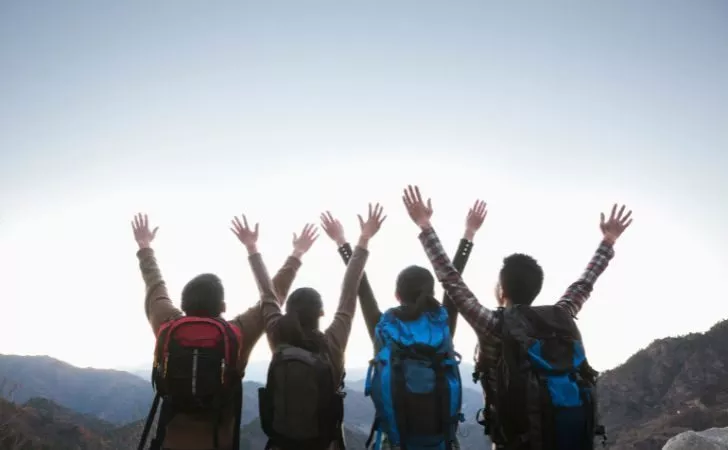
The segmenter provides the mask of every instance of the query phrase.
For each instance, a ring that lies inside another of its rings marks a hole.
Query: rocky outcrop
[[[660,450],[670,438],[683,432],[728,426],[728,320],[718,323],[705,333],[693,333],[688,335],[657,340],[634,355],[622,365],[603,374],[599,379],[600,409],[602,420],[608,431],[610,450]]]
[[[728,450],[728,428],[712,428],[707,430],[699,432],[691,431],[684,432],[670,439],[663,448],[663,450]]]

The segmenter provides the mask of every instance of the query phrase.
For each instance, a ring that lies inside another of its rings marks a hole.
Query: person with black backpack
[[[171,301],[151,246],[158,228],[150,229],[147,215],[138,214],[132,222],[134,237],[139,247],[137,254],[146,289],[145,312],[156,338],[152,379],[156,395],[137,449],[144,449],[158,410],[156,435],[150,442],[150,450],[183,450],[238,449],[242,398],[242,377],[251,351],[263,333],[263,324],[260,302],[228,322],[221,317],[225,311],[224,292],[220,279],[212,274],[199,275],[186,284],[182,292],[181,311]],[[275,299],[280,302],[287,294],[301,264],[301,257],[308,251],[315,240],[315,226],[307,225],[300,236],[294,236],[293,252],[271,282]],[[251,261],[259,257],[254,246],[247,246]]]
[[[420,240],[440,282],[466,320],[474,329],[481,344],[487,343],[495,353],[488,353],[486,384],[493,383],[486,391],[485,426],[496,448],[507,450],[593,450],[595,437],[600,434],[605,442],[604,428],[598,423],[596,382],[597,374],[589,365],[575,318],[590,295],[595,283],[615,254],[613,248],[616,241],[631,223],[631,211],[625,213],[625,207],[613,206],[609,220],[602,213],[600,226],[603,238],[582,276],[570,286],[555,305],[531,306],[541,289],[544,271],[532,257],[520,253],[505,258],[499,277],[497,298],[500,308],[494,311],[482,305],[470,290],[448,257],[431,225],[432,207],[429,199],[424,203],[419,188],[410,186],[404,191],[403,200],[413,222],[421,228]]]
[[[401,306],[382,314],[365,272],[362,277],[358,292],[361,308],[370,337],[375,345],[375,354],[382,350],[377,348],[377,328],[381,322],[380,331],[387,326],[381,319],[385,316],[388,320],[393,317],[391,313],[409,315],[403,325],[407,326],[413,323],[425,313],[428,317],[439,311],[439,304],[431,298],[434,288],[434,278],[426,268],[411,266],[399,272],[396,285],[396,295]],[[385,405],[381,398],[376,397],[383,391],[369,389],[368,393],[375,401],[375,405],[379,410],[374,420],[367,445],[394,450],[400,448],[401,435],[407,434],[398,431],[409,423],[396,424],[397,413],[387,414],[386,408],[392,409],[400,404]],[[408,421],[415,425],[414,430],[408,430],[410,435],[416,434],[417,429],[424,430],[430,439],[445,441],[447,436],[442,431],[449,428],[442,425],[444,418],[439,409],[442,400],[435,395],[427,397],[430,402],[418,403],[415,419]],[[485,204],[477,200],[466,216],[466,228],[455,255],[454,264],[459,271],[463,271],[473,246],[473,239],[485,219]],[[340,255],[346,264],[350,260],[352,253],[351,247],[346,240],[342,224],[329,211],[321,214],[322,229],[337,244]],[[442,304],[447,314],[447,323],[451,343],[455,333],[458,311],[445,293]],[[372,383],[376,380],[381,383],[383,371],[370,372]],[[455,449],[459,447],[455,433],[451,433],[451,447]],[[431,325],[435,327],[443,327],[446,323],[435,320]],[[387,416],[395,419],[393,423],[386,423]],[[393,341],[389,340],[378,345],[391,345]],[[387,430],[395,430],[394,436],[388,435]],[[436,430],[440,430],[440,436],[432,436]],[[404,415],[409,415],[407,411],[403,411]],[[433,422],[440,424],[433,427]]]
[[[361,235],[345,273],[338,307],[331,325],[321,333],[318,322],[323,313],[323,302],[318,292],[311,288],[301,288],[294,291],[286,301],[286,314],[282,314],[265,267],[259,258],[250,261],[261,291],[265,328],[274,354],[269,367],[266,386],[259,390],[260,424],[268,438],[267,449],[282,450],[341,450],[345,448],[343,432],[343,406],[344,356],[356,308],[357,291],[368,255],[368,242],[379,230],[386,217],[380,205],[370,206],[367,221],[360,216]]]

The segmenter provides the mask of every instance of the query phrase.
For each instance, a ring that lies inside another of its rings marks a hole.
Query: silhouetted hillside
[[[150,383],[126,372],[113,370],[82,369],[56,359],[45,356],[30,356],[0,355],[0,378],[15,386],[12,400],[20,404],[31,398],[45,398],[75,411],[92,415],[115,424],[127,423],[145,416],[151,404],[153,393]],[[7,396],[7,391],[2,394]]]
[[[653,342],[645,349],[639,351],[623,364],[600,377],[600,412],[610,435],[611,449],[659,450],[671,436],[687,430],[697,430],[728,425],[728,321],[724,320],[703,334],[695,333],[680,337],[661,339]]]

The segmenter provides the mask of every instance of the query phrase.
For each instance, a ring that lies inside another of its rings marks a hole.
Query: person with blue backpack
[[[461,383],[458,366],[459,357],[454,351],[452,341],[457,319],[457,310],[445,294],[442,307],[434,298],[434,277],[426,268],[411,266],[402,271],[397,278],[396,293],[400,306],[381,313],[365,273],[362,278],[358,293],[367,328],[375,347],[375,355],[368,373],[365,392],[373,399],[376,414],[367,445],[379,449],[458,449],[456,436],[457,425],[461,418]],[[477,201],[466,217],[466,230],[455,255],[455,264],[459,271],[463,270],[473,246],[473,238],[485,219],[485,203]],[[348,264],[353,252],[344,235],[343,225],[327,212],[321,215],[322,228],[337,245],[344,262]]]
[[[603,238],[582,276],[570,286],[555,305],[531,306],[540,291],[543,281],[543,270],[531,256],[515,253],[504,260],[496,292],[499,308],[495,311],[482,305],[465,283],[445,252],[430,222],[433,211],[430,200],[424,201],[418,187],[409,186],[404,192],[403,201],[410,217],[421,229],[420,240],[441,284],[465,319],[473,328],[481,344],[496,342],[495,355],[491,354],[488,380],[495,384],[486,394],[485,424],[496,449],[508,450],[593,450],[595,437],[600,434],[605,442],[604,428],[598,423],[596,382],[598,373],[590,367],[575,319],[592,292],[595,283],[614,255],[613,245],[631,223],[631,212],[614,205],[608,220],[602,213],[600,226]]]

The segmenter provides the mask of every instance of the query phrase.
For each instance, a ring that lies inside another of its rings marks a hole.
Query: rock
[[[672,438],[664,445],[663,450],[728,450],[728,428],[712,428],[707,430],[698,432],[692,431],[683,432]]]

